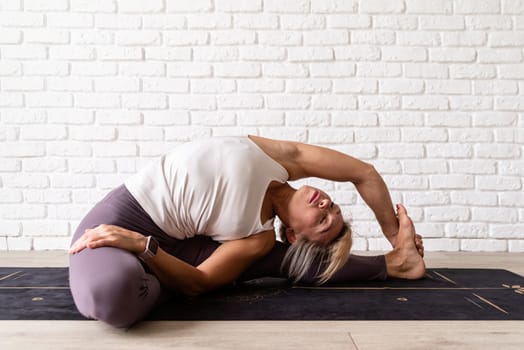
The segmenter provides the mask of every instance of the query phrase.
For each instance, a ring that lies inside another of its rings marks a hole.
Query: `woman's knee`
[[[80,312],[87,317],[99,320],[118,328],[128,327],[142,319],[155,304],[160,292],[160,285],[155,276],[147,273],[135,257],[130,256],[125,259],[116,257],[122,252],[116,252],[112,262],[100,265],[100,259],[88,259],[92,261],[75,262],[73,256],[70,267],[70,279],[71,289],[75,303]],[[86,254],[93,253],[97,250],[84,252]],[[113,250],[116,248],[99,248],[104,250],[109,249]]]

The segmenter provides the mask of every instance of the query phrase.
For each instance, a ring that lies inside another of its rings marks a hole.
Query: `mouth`
[[[320,196],[320,192],[317,190],[315,191],[314,192],[310,198],[309,203],[310,204],[314,203],[319,197]]]

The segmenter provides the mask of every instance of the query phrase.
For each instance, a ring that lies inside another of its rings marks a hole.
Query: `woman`
[[[173,291],[189,295],[198,295],[241,279],[282,274],[277,266],[284,262],[285,274],[296,280],[311,282],[343,281],[356,278],[364,279],[392,277],[419,278],[424,274],[424,263],[417,249],[422,253],[421,237],[416,238],[411,223],[402,206],[397,211],[407,218],[401,230],[386,185],[371,165],[334,150],[290,141],[280,141],[250,136],[241,138],[216,138],[183,144],[128,180],[93,208],[79,226],[73,238],[70,263],[70,284],[75,303],[81,312],[88,317],[101,320],[117,327],[127,327],[144,317],[160,300],[162,292]],[[384,234],[395,248],[389,255],[374,257],[348,257],[351,244],[351,231],[343,220],[340,209],[324,192],[308,186],[294,189],[286,181],[315,177],[336,181],[351,181],[375,214]],[[276,215],[281,219],[286,240],[291,244],[290,249],[276,241],[273,224]]]

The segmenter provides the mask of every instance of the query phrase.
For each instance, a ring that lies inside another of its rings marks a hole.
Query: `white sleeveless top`
[[[248,138],[220,137],[182,144],[126,181],[125,186],[157,225],[167,234],[178,239],[190,238],[198,234],[209,236],[217,241],[226,241],[243,238],[262,231],[273,229],[273,218],[263,224],[260,220],[262,206],[266,191],[271,181],[286,182],[289,177],[286,169],[270,157],[252,141]]]

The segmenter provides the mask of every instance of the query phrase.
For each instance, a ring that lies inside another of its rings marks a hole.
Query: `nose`
[[[326,198],[324,199],[322,199],[319,203],[319,207],[322,209],[328,208],[330,204],[330,200]]]

